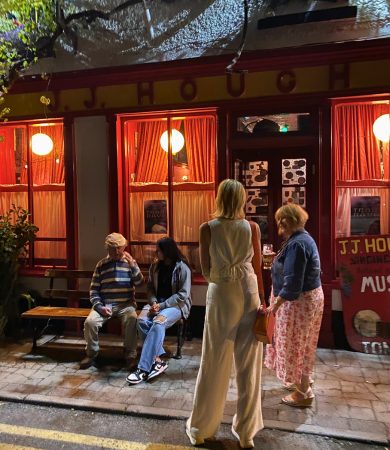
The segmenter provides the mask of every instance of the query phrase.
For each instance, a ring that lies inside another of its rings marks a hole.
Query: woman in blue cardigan
[[[307,212],[297,204],[287,204],[278,209],[275,215],[279,235],[285,239],[284,243],[273,261],[272,270],[272,292],[269,310],[276,315],[273,345],[267,345],[265,366],[276,371],[276,375],[286,386],[294,390],[291,394],[282,398],[282,402],[292,407],[307,407],[311,406],[314,396],[311,386],[312,382],[311,378],[314,366],[317,345],[323,311],[324,299],[320,278],[321,270],[319,254],[315,241],[304,228],[308,217]]]

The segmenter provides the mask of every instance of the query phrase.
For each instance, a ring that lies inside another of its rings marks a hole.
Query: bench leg
[[[177,349],[176,354],[172,357],[175,359],[182,359],[182,357],[181,350],[184,342],[186,330],[186,320],[180,320],[177,325],[178,329],[177,330]]]
[[[32,348],[32,352],[35,352],[37,348],[37,339],[38,339],[40,334],[39,329],[39,327],[35,326],[34,325],[33,336],[33,341]]]
[[[37,348],[37,340],[41,337],[42,337],[44,333],[51,325],[51,319],[48,319],[48,320],[45,326],[40,330],[38,326],[35,326],[34,329],[33,336],[33,340],[32,351],[35,352]]]

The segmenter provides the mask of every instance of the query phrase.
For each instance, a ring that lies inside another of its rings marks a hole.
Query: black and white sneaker
[[[152,367],[152,369],[150,373],[149,372],[148,380],[149,380],[159,375],[165,371],[168,367],[168,365],[166,362],[162,361],[156,361]]]
[[[148,379],[148,373],[144,371],[141,369],[137,368],[134,372],[131,373],[127,376],[126,381],[130,384],[138,384]]]

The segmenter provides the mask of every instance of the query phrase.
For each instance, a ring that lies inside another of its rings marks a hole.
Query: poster
[[[351,199],[351,235],[380,235],[380,196],[353,196]]]
[[[167,234],[167,200],[144,200],[144,234]]]
[[[268,161],[251,161],[245,164],[246,167],[244,171],[244,183],[247,187],[264,186],[268,186]]]
[[[390,351],[390,234],[380,236],[364,236],[344,238],[337,238],[336,245],[342,298],[343,312],[346,335],[349,344],[354,350],[366,353],[389,355]]]
[[[299,159],[282,159],[282,185],[306,185],[306,159],[303,158]]]
[[[291,186],[289,187],[283,187],[282,190],[282,204],[285,205],[289,203],[294,203],[300,205],[300,206],[305,208],[306,206],[306,188],[303,186]]]
[[[247,189],[246,191],[247,197],[245,210],[247,214],[261,214],[262,207],[268,206],[268,194],[267,189],[257,188],[259,189]]]

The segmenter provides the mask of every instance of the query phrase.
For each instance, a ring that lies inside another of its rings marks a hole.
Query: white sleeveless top
[[[250,225],[248,221],[244,219],[230,219],[218,218],[208,222],[211,233],[211,240],[209,249],[210,259],[210,268],[209,281],[214,283],[223,282],[229,282],[243,279],[245,277],[254,273],[251,261],[253,256],[252,235]]]

